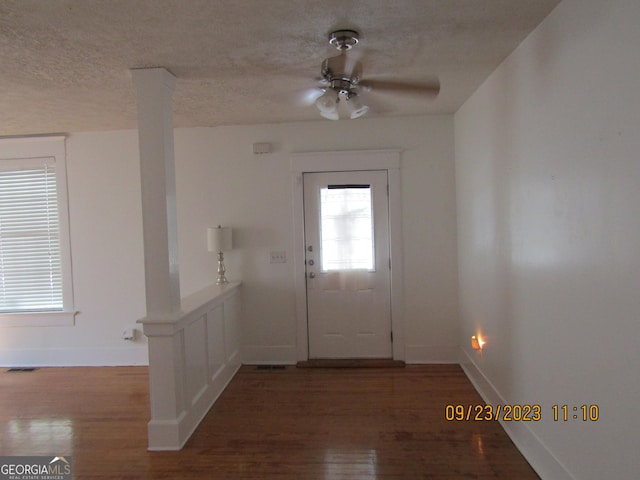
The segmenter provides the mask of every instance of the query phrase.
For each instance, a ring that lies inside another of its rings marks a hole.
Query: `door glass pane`
[[[371,189],[370,185],[332,185],[321,189],[320,208],[321,251],[321,271],[352,270],[374,270],[374,251],[372,206]]]

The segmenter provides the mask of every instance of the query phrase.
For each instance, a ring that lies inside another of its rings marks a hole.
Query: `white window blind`
[[[57,183],[55,158],[24,159],[0,162],[0,313],[47,312],[63,311],[63,289]]]
[[[374,253],[373,216],[371,190],[370,185],[331,185],[320,190],[320,218],[322,271],[367,270],[371,272],[374,268]]]

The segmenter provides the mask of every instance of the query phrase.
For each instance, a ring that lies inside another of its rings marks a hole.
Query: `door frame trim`
[[[383,170],[387,171],[389,186],[389,242],[391,261],[390,281],[391,285],[390,299],[391,303],[391,326],[393,334],[392,349],[394,360],[405,361],[404,323],[403,318],[403,260],[402,221],[400,171],[400,150],[366,150],[362,151],[335,151],[295,153],[291,155],[294,237],[293,262],[296,299],[296,321],[297,361],[309,360],[307,313],[304,225],[303,173]]]

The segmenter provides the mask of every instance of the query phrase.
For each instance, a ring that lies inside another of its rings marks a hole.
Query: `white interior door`
[[[387,171],[303,173],[306,256],[307,313],[308,323],[309,358],[392,358],[390,298],[389,211]]]

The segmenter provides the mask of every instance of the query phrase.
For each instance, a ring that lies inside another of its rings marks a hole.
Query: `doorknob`
[[[315,263],[313,259],[310,259],[308,262],[309,265],[313,266]]]
[[[310,272],[308,276],[312,279],[316,277],[316,276],[315,272]]]

